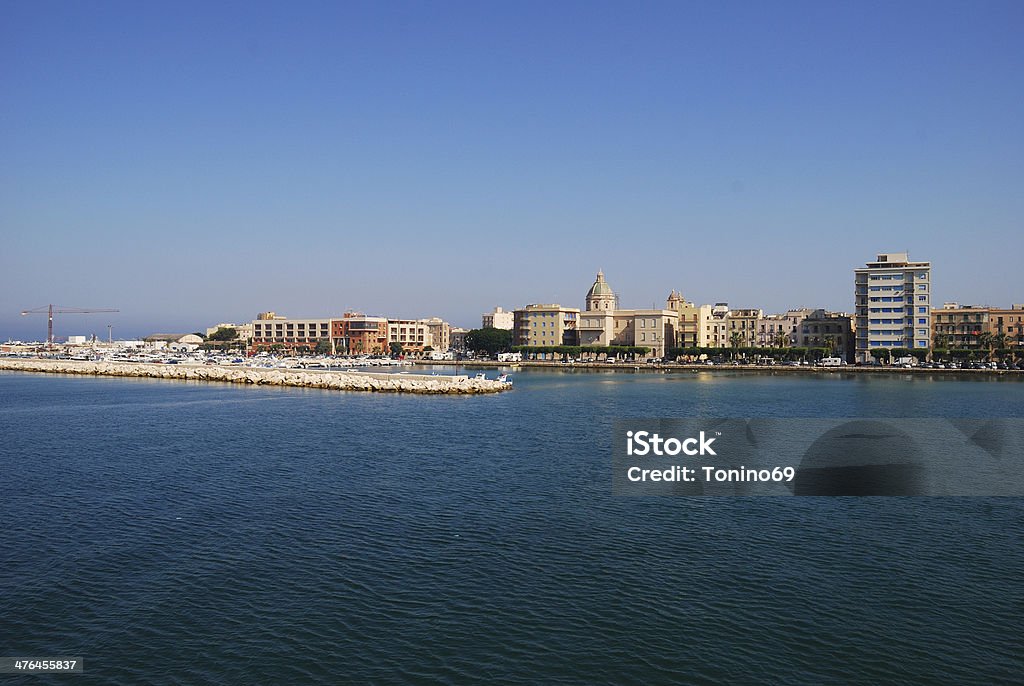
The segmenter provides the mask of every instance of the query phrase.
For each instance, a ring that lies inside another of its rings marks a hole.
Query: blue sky
[[[56,334],[134,335],[195,329],[270,309],[293,316],[328,316],[349,309],[407,317],[439,315],[463,326],[477,326],[482,311],[544,301],[580,306],[596,270],[602,267],[625,307],[659,305],[673,287],[692,300],[779,311],[796,305],[852,309],[852,270],[880,251],[904,251],[933,263],[936,300],[999,304],[1024,301],[1024,189],[1024,2],[739,3],[467,2],[135,3],[1,2],[0,13],[0,337],[42,337],[46,317],[18,317],[19,310],[46,304],[120,308],[119,314],[59,318]]]

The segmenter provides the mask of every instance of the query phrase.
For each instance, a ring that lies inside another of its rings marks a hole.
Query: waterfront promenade
[[[535,360],[515,362],[499,362],[491,360],[477,360],[445,361],[423,360],[415,362],[417,366],[431,367],[436,366],[478,369],[537,368],[588,371],[611,371],[634,372],[640,371],[687,372],[697,371],[714,372],[774,372],[792,374],[850,373],[859,374],[917,374],[963,376],[995,376],[1008,375],[1024,377],[1024,370],[972,369],[948,369],[917,367],[844,365],[836,367],[829,367],[818,365],[803,365],[797,366],[775,365],[735,364],[726,363],[711,365],[695,363],[670,363],[622,362],[614,363],[600,362],[570,363],[558,361]]]
[[[493,380],[470,378],[464,375],[444,376],[358,372],[316,371],[199,365],[134,363],[9,358],[0,360],[0,370],[119,377],[135,377],[198,381],[210,381],[257,385],[268,385],[315,388],[334,390],[426,394],[488,394],[510,389],[512,385]]]

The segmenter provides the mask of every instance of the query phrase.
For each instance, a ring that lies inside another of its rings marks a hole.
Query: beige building
[[[785,314],[774,314],[766,315],[757,323],[756,346],[761,347],[772,347],[779,348],[796,346],[800,326],[804,319],[814,311],[808,308],[789,309]]]
[[[433,348],[433,340],[430,330],[430,325],[423,320],[388,319],[388,338],[389,344],[396,343],[400,344],[404,353],[421,353],[428,347]]]
[[[578,341],[577,334],[577,326],[580,315],[580,309],[563,307],[558,304],[532,304],[514,311],[513,341],[515,345],[534,346],[547,346],[576,345]]]
[[[618,298],[605,279],[603,272],[599,271],[585,299],[585,308],[579,317],[579,345],[584,346],[636,346],[649,348],[652,357],[664,357],[668,348],[676,347],[679,311],[675,309],[618,309]]]
[[[758,345],[757,340],[758,323],[764,318],[763,311],[759,309],[748,308],[744,309],[730,310],[727,316],[728,334],[726,345],[730,347],[750,347]]]
[[[708,310],[706,314],[702,311],[701,315],[698,347],[711,347],[720,348],[728,346],[728,318],[730,310],[727,303],[717,303]]]
[[[273,313],[261,313],[260,318],[252,322],[252,347],[257,350],[280,346],[289,350],[307,349],[312,351],[320,340],[331,341],[331,319],[290,319],[278,316]],[[264,317],[267,314],[271,317]]]
[[[251,339],[253,334],[253,324],[251,322],[243,324],[225,323],[220,323],[212,327],[206,329],[206,337],[208,338],[222,328],[231,328],[236,330],[238,339],[242,341],[247,341]]]
[[[437,317],[419,320],[419,322],[426,325],[431,339],[430,345],[433,350],[445,352],[451,348],[451,327],[449,323]]]
[[[450,349],[460,351],[465,351],[465,337],[468,332],[467,329],[459,327],[452,327],[450,331]]]
[[[982,333],[994,338],[1004,337],[1005,348],[1024,345],[1024,304],[1014,304],[1009,309],[975,305],[963,305],[953,302],[946,302],[942,307],[932,310],[932,337],[934,348],[971,348],[980,345]],[[992,345],[999,345],[1000,341],[991,341]]]
[[[1005,335],[1007,347],[1024,346],[1024,304],[1012,304],[1009,309],[1001,308],[992,308],[990,314],[992,331],[994,336]]]
[[[765,314],[755,324],[756,328],[754,345],[758,347],[772,347],[781,348],[786,347],[789,340],[789,329],[787,317],[781,314]]]
[[[676,326],[676,337],[675,346],[683,348],[702,347],[707,347],[707,330],[710,325],[712,317],[712,305],[697,305],[684,299],[683,295],[673,290],[666,301],[666,309],[676,312],[678,319]]]
[[[505,311],[500,307],[496,307],[493,311],[482,315],[482,328],[493,328],[505,330],[512,330],[514,326],[514,313],[509,311]]]

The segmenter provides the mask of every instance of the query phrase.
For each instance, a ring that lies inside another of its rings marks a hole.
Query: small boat
[[[501,383],[510,384],[511,386],[512,381],[508,374],[503,373],[496,379]]]
[[[473,376],[474,380],[486,380],[486,376],[484,372],[480,372]]]

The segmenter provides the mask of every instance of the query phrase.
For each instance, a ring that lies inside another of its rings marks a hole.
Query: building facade
[[[569,308],[556,304],[532,304],[514,311],[513,341],[515,345],[528,346],[548,346],[575,345],[579,343],[577,326],[580,316],[580,310],[576,308]]]
[[[431,339],[430,347],[435,351],[440,351],[445,352],[451,349],[451,327],[449,323],[437,317],[419,320],[419,322],[426,325]]]
[[[390,353],[388,334],[388,322],[386,318],[380,317],[370,317],[360,313],[347,312],[340,318],[331,319],[331,338],[333,354],[344,355],[373,355],[386,354]]]
[[[813,311],[801,320],[796,338],[796,345],[800,347],[828,348],[830,357],[840,357],[849,362],[854,361],[854,321],[852,316],[846,313],[829,312],[823,309]]]
[[[269,313],[272,317],[253,320],[252,349],[256,351],[275,348],[290,352],[313,351],[320,340],[329,341],[331,337],[331,319],[290,319]]]
[[[1024,304],[1012,304],[1010,308],[993,308],[990,313],[992,332],[995,337],[1005,336],[1006,347],[1019,347],[1024,346]]]
[[[758,345],[758,325],[764,316],[762,309],[745,308],[743,309],[730,310],[727,316],[727,332],[728,338],[726,342],[729,347],[752,347]]]
[[[402,348],[403,354],[420,354],[427,348],[433,348],[433,340],[431,336],[429,325],[422,320],[396,319],[388,319],[388,332],[389,348],[391,343],[398,343]]]
[[[583,346],[635,346],[648,348],[651,356],[660,358],[665,356],[668,349],[676,346],[679,315],[679,309],[618,309],[618,297],[606,281],[602,271],[598,271],[596,278],[585,298],[585,310],[579,314],[579,344]],[[673,301],[677,308],[682,307],[681,303]]]
[[[506,330],[512,330],[514,326],[514,313],[509,311],[505,311],[500,307],[496,307],[493,311],[482,315],[482,328],[492,328]]]
[[[933,310],[932,341],[935,348],[977,348],[985,339],[991,347],[1013,347],[1024,346],[1024,304],[1015,304],[1008,308],[973,305],[962,305],[953,301]]]
[[[911,262],[908,253],[882,253],[877,255],[876,260],[854,270],[855,282],[855,362],[865,363],[872,361],[871,350],[899,348],[926,350],[930,348],[932,335],[931,312],[931,268],[929,262]]]
[[[719,348],[728,346],[728,324],[729,308],[728,303],[716,303],[707,313],[707,318],[702,316],[698,347],[714,347]]]
[[[676,313],[678,319],[676,326],[675,346],[681,348],[706,347],[706,338],[703,334],[705,329],[710,322],[712,313],[712,305],[698,305],[685,299],[682,295],[673,289],[666,301],[666,309]]]

